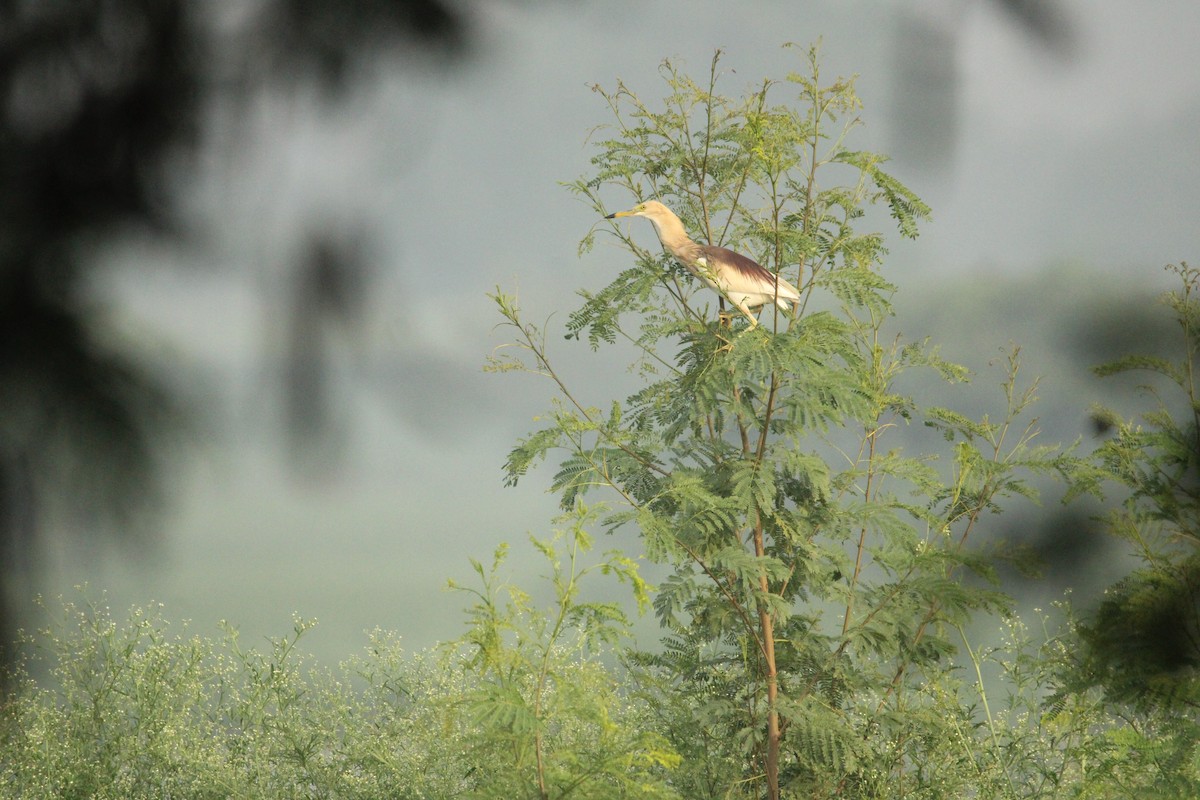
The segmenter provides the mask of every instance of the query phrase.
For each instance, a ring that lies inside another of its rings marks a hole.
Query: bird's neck
[[[675,256],[682,258],[697,246],[688,236],[681,223],[676,219],[660,219],[649,218],[662,245]]]

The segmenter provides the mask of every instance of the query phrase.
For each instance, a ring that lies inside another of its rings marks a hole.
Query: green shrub
[[[525,592],[500,582],[503,548],[489,571],[476,564],[483,584],[470,611],[468,634],[434,652],[406,654],[395,635],[376,630],[365,652],[330,670],[315,668],[296,648],[312,623],[297,619],[291,636],[271,641],[266,649],[245,648],[232,625],[218,638],[173,632],[157,610],[135,609],[120,623],[101,605],[66,605],[56,624],[31,639],[47,677],[37,682],[22,670],[0,717],[0,796],[7,798],[256,798],[510,797],[585,798],[672,798],[664,776],[678,760],[645,712],[621,692],[619,675],[602,662],[627,624],[614,604],[579,601],[578,590],[589,572],[616,575],[644,589],[631,562],[612,552],[593,565],[583,564],[590,542],[579,525],[560,535],[534,544],[550,565],[555,601],[549,610],[534,608]]]

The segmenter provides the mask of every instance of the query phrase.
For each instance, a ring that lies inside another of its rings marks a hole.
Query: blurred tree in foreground
[[[415,42],[455,56],[464,51],[466,28],[460,13],[442,0],[265,0],[236,10],[242,24],[230,32],[212,21],[231,10],[183,0],[90,0],[49,3],[2,0],[0,14],[0,664],[11,638],[16,587],[36,569],[38,538],[50,513],[69,515],[87,536],[106,530],[128,536],[132,521],[161,495],[159,437],[178,416],[179,401],[129,357],[98,336],[98,313],[85,288],[98,251],[108,238],[133,230],[168,237],[184,226],[174,200],[181,187],[166,172],[197,143],[201,112],[218,93],[231,93],[265,81],[316,81],[335,95],[370,57],[384,48]],[[305,261],[321,274],[299,269],[300,295],[325,314],[346,311],[340,292],[358,266],[354,259],[323,252]],[[247,39],[234,69],[210,55],[223,51],[221,35]],[[308,407],[294,419],[299,428],[320,420],[320,412]],[[318,374],[290,385],[297,392],[309,391],[324,378]],[[310,337],[302,339],[293,360],[304,360],[303,347],[318,348]],[[296,307],[292,313],[302,318],[312,309]]]

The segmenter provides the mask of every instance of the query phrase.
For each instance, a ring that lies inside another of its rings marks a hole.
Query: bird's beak
[[[605,219],[611,219],[625,217],[634,215],[633,212],[627,211],[619,211],[606,216]]]

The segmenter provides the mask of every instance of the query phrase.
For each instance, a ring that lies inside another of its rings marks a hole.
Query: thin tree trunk
[[[759,616],[766,673],[765,678],[768,709],[767,714],[766,751],[764,762],[764,769],[768,790],[768,800],[779,800],[780,794],[779,779],[780,729],[777,707],[778,690],[777,671],[774,643],[773,621],[765,602],[759,601]],[[761,558],[765,555],[765,545],[761,518],[756,521],[754,533],[754,545],[756,555]],[[760,589],[765,596],[771,590],[765,574],[760,576]]]

